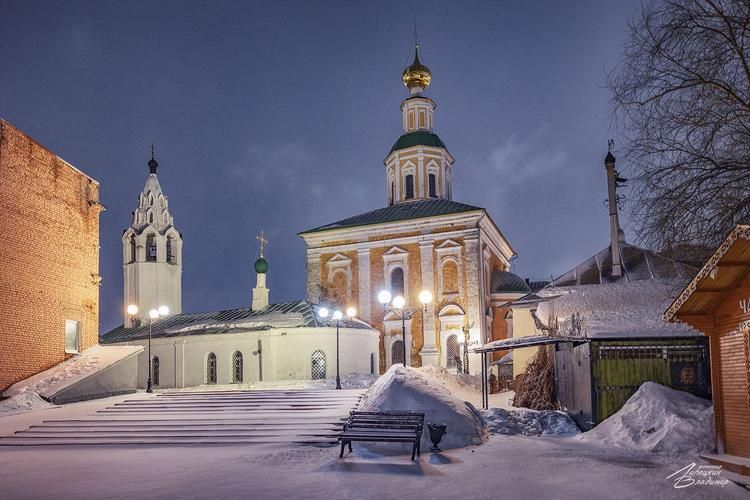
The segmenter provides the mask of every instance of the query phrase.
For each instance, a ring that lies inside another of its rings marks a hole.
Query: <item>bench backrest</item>
[[[424,413],[412,412],[367,412],[351,411],[347,422],[344,428],[371,428],[388,429],[413,430],[417,436],[422,434],[424,419]]]

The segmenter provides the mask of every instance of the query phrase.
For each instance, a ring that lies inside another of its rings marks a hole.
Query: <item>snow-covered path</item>
[[[105,445],[149,444],[154,445],[240,443],[283,443],[334,444],[343,419],[357,405],[363,390],[307,390],[165,392],[157,395],[144,395],[122,400],[101,408],[97,408],[83,416],[71,416],[56,418],[56,414],[47,412],[43,421],[0,438],[0,446]]]

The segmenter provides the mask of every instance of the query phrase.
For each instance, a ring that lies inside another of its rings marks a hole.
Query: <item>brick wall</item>
[[[71,355],[65,353],[65,320],[81,321],[81,351],[98,343],[99,264],[98,260],[100,203],[98,183],[76,169],[5,121],[0,119],[0,343],[4,360],[0,365],[0,393],[12,384],[59,363]]]

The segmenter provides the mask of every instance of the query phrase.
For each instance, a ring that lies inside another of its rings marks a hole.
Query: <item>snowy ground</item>
[[[335,391],[325,388],[221,393],[206,391],[148,395],[141,393],[67,405],[0,417],[0,436],[19,436],[37,440],[34,446],[0,446],[0,490],[2,498],[251,498],[274,499],[428,498],[529,499],[633,498],[749,499],[750,493],[731,482],[723,486],[695,485],[678,490],[670,475],[692,463],[703,464],[694,452],[666,454],[618,446],[574,435],[563,418],[540,412],[492,409],[483,413],[489,434],[482,445],[451,449],[437,454],[423,451],[420,461],[412,463],[404,445],[354,445],[354,452],[339,460],[337,447],[294,443],[298,434],[318,426],[323,433],[331,433],[330,423],[343,416],[362,390]],[[83,434],[130,444],[50,446],[42,433],[71,432],[72,438],[82,431],[78,426],[94,426]],[[471,394],[471,381],[454,380],[442,373],[432,376],[427,392],[434,393],[434,383],[441,383],[460,400]],[[179,440],[179,431],[190,434],[181,444],[144,444],[149,433]],[[199,433],[214,444],[186,445],[206,424],[209,432]],[[531,436],[553,428],[565,436]],[[660,393],[651,387],[641,395]],[[0,444],[13,442],[6,437],[0,437]],[[511,393],[504,393],[504,405]]]

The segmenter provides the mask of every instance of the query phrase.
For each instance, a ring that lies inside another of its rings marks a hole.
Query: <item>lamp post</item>
[[[342,389],[340,379],[340,336],[339,334],[340,322],[343,316],[342,312],[338,310],[335,310],[332,315],[332,319],[336,321],[336,389],[338,390]],[[327,308],[323,307],[319,309],[318,314],[323,319],[327,318],[329,312]],[[356,309],[352,307],[349,307],[346,312],[350,319],[356,315]]]
[[[148,348],[148,376],[146,393],[153,393],[152,380],[152,365],[151,350],[152,328],[153,321],[161,316],[165,316],[169,314],[169,308],[163,305],[156,309],[151,309],[149,312],[149,325]]]
[[[468,325],[463,327],[463,373],[469,374],[469,366],[468,349],[470,328]]]
[[[406,331],[405,322],[407,314],[411,318],[417,312],[421,311],[423,314],[422,333],[424,338],[424,320],[427,304],[431,303],[433,298],[432,293],[427,290],[422,290],[418,296],[419,300],[422,305],[420,308],[409,308],[404,306],[406,302],[404,296],[398,295],[392,298],[391,293],[387,290],[382,290],[378,295],[378,301],[383,305],[385,312],[398,312],[402,321],[403,365],[408,367],[407,360]]]
[[[126,310],[128,314],[130,317],[131,322],[130,327],[135,327],[137,326],[135,316],[138,314],[139,310],[138,306],[134,304],[131,304],[127,306]]]

